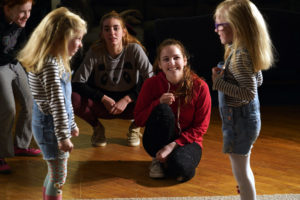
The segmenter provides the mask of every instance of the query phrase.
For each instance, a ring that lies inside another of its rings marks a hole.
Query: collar
[[[179,83],[174,85],[175,84],[173,84],[168,81],[164,72],[161,71],[156,75],[162,79],[162,81],[168,85],[169,85],[169,89],[172,91],[175,91],[176,89],[179,85]]]

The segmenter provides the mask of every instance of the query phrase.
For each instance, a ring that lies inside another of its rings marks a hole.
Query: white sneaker
[[[132,122],[129,128],[128,135],[127,133],[128,139],[127,137],[128,145],[129,146],[133,146],[131,147],[138,146],[140,145],[140,139],[141,135],[140,131],[140,127],[136,127],[134,123],[135,122]]]
[[[151,164],[149,168],[150,169],[149,173],[149,177],[154,178],[163,178],[165,177],[164,170],[161,163],[155,158],[153,158]]]

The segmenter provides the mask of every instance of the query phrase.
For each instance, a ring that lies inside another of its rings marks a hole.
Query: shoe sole
[[[165,176],[161,174],[157,175],[159,174],[149,174],[149,177],[155,179],[161,179],[165,178]]]
[[[140,146],[140,141],[139,141],[135,143],[128,142],[128,146],[135,147],[136,146]]]
[[[97,147],[103,147],[107,145],[107,143],[92,143],[92,146]]]

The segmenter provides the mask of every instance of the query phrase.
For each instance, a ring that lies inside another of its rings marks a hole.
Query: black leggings
[[[155,107],[147,120],[143,137],[143,145],[147,153],[152,157],[156,157],[156,153],[166,145],[174,141],[178,136],[175,130],[175,117],[170,107],[166,104],[160,104]],[[167,159],[165,171],[169,176],[178,177],[182,177],[184,181],[190,180],[195,174],[195,170],[201,160],[202,150],[198,144],[194,142],[195,143],[187,144],[183,146],[179,146],[173,150]]]

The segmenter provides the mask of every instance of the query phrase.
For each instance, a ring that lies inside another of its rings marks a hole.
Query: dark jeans
[[[155,157],[157,152],[161,149],[166,145],[174,141],[179,136],[175,130],[175,117],[170,107],[166,104],[160,104],[154,108],[146,123],[145,129],[143,137],[143,145],[145,149],[150,156]],[[166,166],[165,170],[167,175],[174,177],[183,177],[183,181],[186,181],[192,178],[195,174],[195,170],[199,163],[201,159],[202,153],[202,149],[198,144],[194,142],[195,143],[186,144],[183,146],[179,146],[173,150],[167,159]]]
[[[72,94],[72,101],[74,112],[75,114],[83,119],[87,122],[93,127],[97,126],[98,122],[99,124],[98,118],[107,119],[126,119],[130,120],[134,118],[133,113],[134,108],[135,104],[133,103],[128,104],[126,108],[121,114],[115,115],[110,114],[107,110],[102,102],[96,102],[86,97],[81,97],[78,93],[74,92]]]

